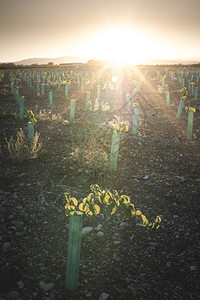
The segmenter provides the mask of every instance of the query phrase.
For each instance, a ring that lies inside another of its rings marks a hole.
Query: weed
[[[108,167],[108,156],[111,138],[111,132],[106,128],[101,128],[94,124],[92,120],[88,116],[77,122],[74,126],[74,131],[73,135],[74,139],[72,141],[72,146],[73,150],[71,154],[71,157],[80,164],[83,165],[96,172],[100,172],[105,171]]]
[[[13,137],[12,135],[9,141],[6,137],[7,147],[7,149],[10,155],[11,159],[18,161],[21,161],[29,159],[36,159],[41,149],[42,145],[43,144],[39,143],[39,135],[36,131],[32,145],[30,146],[28,139],[26,139],[25,135],[22,129],[20,127],[20,129],[17,133],[17,137],[16,142]]]

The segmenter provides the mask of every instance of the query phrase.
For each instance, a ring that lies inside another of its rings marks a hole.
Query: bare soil
[[[171,95],[171,107],[166,106],[165,94],[161,92],[161,83],[156,74],[156,67],[148,70],[148,75],[135,99],[141,106],[138,135],[131,134],[134,109],[130,110],[123,96],[125,92],[132,93],[136,85],[136,76],[132,75],[115,90],[110,90],[109,95],[101,89],[101,100],[110,106],[109,110],[85,112],[86,91],[91,89],[91,99],[96,99],[96,83],[92,88],[88,82],[82,92],[76,82],[72,82],[69,89],[69,97],[65,100],[64,85],[59,92],[55,84],[45,88],[45,100],[36,91],[36,80],[33,80],[33,89],[25,82],[21,81],[19,91],[25,98],[25,120],[19,120],[19,108],[10,90],[9,74],[8,70],[0,83],[0,141],[2,150],[0,164],[0,299],[62,299],[103,299],[102,293],[108,294],[110,299],[200,299],[199,264],[200,242],[199,238],[200,188],[200,99],[195,101],[190,91],[187,97],[186,103],[196,108],[192,140],[187,139],[187,114],[184,110],[180,120],[175,119],[180,99],[180,85],[177,80],[177,75],[173,81],[168,75],[166,79]],[[162,218],[161,227],[154,232],[138,225],[134,219],[126,221],[120,212],[111,217],[104,213],[94,219],[84,218],[84,227],[102,225],[103,236],[98,236],[95,229],[87,236],[83,237],[82,243],[78,290],[71,293],[64,288],[66,265],[69,218],[65,216],[65,203],[64,192],[68,193],[80,200],[89,193],[91,184],[98,184],[102,189],[115,190],[130,197],[136,208],[141,210],[151,221],[158,215]],[[40,135],[42,150],[37,159],[16,161],[11,159],[6,149],[6,138],[15,137],[21,127],[27,135],[27,110],[32,110],[38,121],[34,128]],[[117,119],[128,123],[130,131],[121,135],[118,165],[116,172],[109,172],[107,166],[91,164],[91,155],[99,150],[105,151],[109,160],[112,135],[112,130],[108,125]],[[89,128],[93,126],[98,132],[103,131],[97,143],[91,145],[86,136],[82,139],[83,126],[88,126],[88,131],[94,140]],[[76,98],[75,124],[69,124],[70,99]],[[53,91],[53,109],[48,108],[48,91]],[[42,281],[47,285],[47,291],[39,285]],[[80,155],[73,154],[77,148]]]

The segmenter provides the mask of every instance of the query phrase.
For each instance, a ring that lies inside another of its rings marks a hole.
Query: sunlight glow
[[[150,58],[155,58],[156,56],[160,56],[160,50],[156,42],[152,40],[152,38],[145,33],[130,26],[111,26],[103,30],[94,33],[87,42],[85,49],[85,53],[94,59],[110,60],[118,64],[137,64],[142,63],[146,61]]]
[[[117,82],[118,78],[117,76],[112,76],[112,82],[115,83]]]

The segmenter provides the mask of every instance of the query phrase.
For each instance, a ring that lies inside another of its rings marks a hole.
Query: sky
[[[200,57],[200,0],[70,0],[0,0],[0,62],[11,62],[18,61],[22,59],[38,57],[48,57],[53,58],[63,56],[72,56],[85,57],[88,59],[110,59],[135,63],[145,62],[150,59],[175,59],[185,57]]]

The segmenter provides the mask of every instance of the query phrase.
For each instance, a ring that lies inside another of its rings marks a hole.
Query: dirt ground
[[[10,90],[9,71],[6,72],[0,83],[0,142],[1,146],[0,169],[0,300],[11,299],[62,299],[103,299],[156,299],[200,299],[200,283],[199,264],[200,242],[199,235],[200,187],[200,97],[196,101],[189,91],[185,103],[196,108],[194,119],[193,136],[191,140],[187,138],[187,130],[188,114],[184,110],[180,120],[176,119],[181,87],[176,74],[173,81],[168,73],[166,80],[170,92],[171,106],[166,105],[165,93],[161,92],[161,82],[156,73],[156,67],[151,67],[148,72],[135,99],[141,106],[138,130],[136,135],[131,133],[134,109],[129,107],[124,97],[125,93],[132,93],[136,86],[137,77],[134,72],[116,82],[107,93],[101,82],[101,92],[102,110],[95,109],[85,112],[86,91],[90,89],[92,102],[97,98],[97,81],[92,87],[89,81],[85,84],[83,93],[74,80],[70,83],[68,99],[65,99],[64,86],[60,90],[51,82],[50,87],[45,86],[45,95],[44,99],[37,93],[35,77],[32,88],[25,82],[20,80],[19,95],[25,97],[25,119],[19,120],[19,108]],[[75,293],[64,289],[66,267],[69,218],[65,216],[65,191],[80,200],[89,193],[91,184],[98,184],[102,189],[115,190],[130,197],[135,206],[152,221],[158,214],[162,220],[160,228],[152,232],[138,225],[135,219],[126,221],[120,212],[110,217],[104,212],[94,219],[84,218],[83,228],[89,226],[93,228],[90,234],[83,237],[82,242],[78,289]],[[21,127],[27,137],[27,110],[32,110],[38,120],[34,130],[40,134],[39,140],[42,144],[41,151],[36,159],[12,159],[9,154],[5,137],[9,141],[12,135],[14,140]],[[109,172],[108,167],[112,137],[112,125],[119,121],[124,122],[130,127],[128,133],[121,134],[117,171]],[[70,101],[72,98],[76,99],[75,124],[69,124]],[[48,106],[48,92],[53,91],[53,109]],[[102,235],[95,228],[100,224]],[[160,69],[161,74],[165,74],[166,69]]]

